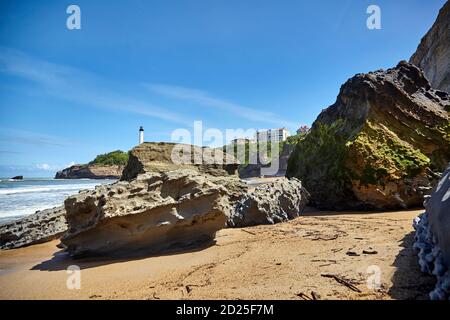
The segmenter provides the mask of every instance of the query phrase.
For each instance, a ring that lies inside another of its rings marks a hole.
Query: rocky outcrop
[[[416,51],[409,61],[423,70],[430,83],[433,88],[439,89],[450,93],[450,3],[448,0],[440,11],[436,21],[426,35],[422,39]]]
[[[426,212],[414,220],[414,227],[416,230],[414,248],[418,254],[420,267],[423,272],[436,276],[437,280],[436,287],[430,294],[430,299],[437,300],[450,299],[450,197],[450,166],[449,166],[430,198],[426,203]]]
[[[54,179],[118,179],[121,177],[124,166],[118,165],[105,165],[87,164],[82,165],[73,165],[69,167],[57,172]]]
[[[141,175],[131,182],[123,181],[107,186],[98,186],[94,191],[86,192],[68,198],[65,202],[69,231],[61,240],[71,255],[76,256],[98,254],[131,252],[141,250],[149,253],[163,250],[174,246],[181,248],[199,241],[203,241],[213,239],[217,230],[222,229],[225,225],[230,206],[225,188],[208,180],[206,176],[189,169],[181,169],[163,173],[151,172]]]
[[[186,168],[195,170],[215,176],[233,175],[237,174],[238,163],[234,157],[221,151],[220,149],[214,149],[183,144],[167,143],[162,142],[158,143],[152,143],[146,142],[132,149],[129,153],[129,159],[127,164],[123,171],[122,180],[131,180],[137,177],[137,175],[146,172],[165,172],[182,168]]]
[[[284,142],[282,146],[281,151],[278,158],[278,169],[275,175],[278,176],[283,176],[286,174],[288,161],[290,155],[293,151],[295,149],[296,143],[288,143]],[[263,174],[263,168],[267,168],[268,171],[271,165],[272,164],[266,164],[259,163],[253,164],[240,165],[238,169],[239,176],[242,178],[246,178],[261,177]]]
[[[444,171],[450,159],[450,123],[449,119],[450,97],[447,93],[432,89],[422,71],[413,65],[402,60],[395,68],[357,75],[346,82],[342,87],[335,103],[321,112],[304,140],[298,143],[296,148],[289,158],[287,176],[299,178],[310,193],[312,202],[320,208],[345,209],[392,209],[412,207],[422,205],[424,195],[436,184],[440,173]]]
[[[301,212],[308,202],[309,194],[302,186],[301,182],[295,178],[291,179],[281,178],[278,181],[258,187],[256,189],[246,193],[237,203],[228,221],[228,226],[233,227],[243,227],[264,224],[273,224],[293,219],[299,216]]]
[[[64,214],[65,212],[64,207],[58,207],[56,208],[39,211],[27,217],[0,225],[0,249],[10,249],[50,241],[58,238],[67,230],[67,226]]]
[[[23,180],[24,177],[20,175],[19,176],[15,176],[10,179],[14,180]]]
[[[99,186],[93,191],[86,191],[65,200],[66,216],[69,230],[62,239],[62,243],[73,256],[132,253],[137,252],[153,253],[172,248],[180,249],[195,243],[214,239],[216,231],[226,227],[227,221],[229,226],[244,226],[279,222],[297,217],[307,202],[307,194],[298,180],[283,178],[278,182],[253,190],[233,175],[225,176],[212,176],[193,168],[182,168],[165,172],[150,171],[139,175],[131,181],[120,181],[110,185]]]

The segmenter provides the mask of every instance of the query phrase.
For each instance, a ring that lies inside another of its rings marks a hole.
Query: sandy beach
[[[424,210],[376,213],[348,212],[320,212],[309,209],[302,217],[275,225],[236,229],[223,229],[217,233],[216,242],[182,252],[170,252],[157,256],[107,260],[72,260],[57,248],[58,240],[24,248],[0,252],[0,299],[324,299],[426,299],[434,284],[434,279],[421,273],[418,268],[417,259],[412,250],[413,232],[411,221]],[[81,269],[81,289],[69,290],[66,285],[67,278],[66,267],[77,264]],[[370,266],[378,266],[381,273],[381,289],[369,289],[365,283],[370,275],[367,271]]]

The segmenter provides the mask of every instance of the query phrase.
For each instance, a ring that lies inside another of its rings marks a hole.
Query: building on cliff
[[[280,129],[273,129],[257,131],[255,135],[255,138],[256,142],[260,142],[277,141],[285,141],[290,135],[289,131],[287,129],[283,128],[278,128]]]

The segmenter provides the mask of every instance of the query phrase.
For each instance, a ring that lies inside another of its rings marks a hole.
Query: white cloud
[[[73,142],[51,135],[35,132],[23,130],[11,129],[13,128],[0,127],[0,142],[9,143],[15,143],[35,145],[42,145],[65,146],[69,146],[73,145]]]
[[[106,79],[86,71],[63,65],[55,64],[49,62],[34,58],[22,52],[8,48],[0,47],[0,73],[4,73],[23,78],[34,82],[41,86],[45,93],[51,95],[67,100],[98,108],[138,114],[185,125],[192,125],[192,122],[188,121],[186,115],[181,115],[170,111],[166,108],[159,107],[146,101],[139,100],[120,92],[111,89],[111,82]]]
[[[71,166],[75,165],[75,162],[73,161],[71,162],[64,167],[65,168],[71,167]]]
[[[270,112],[244,106],[237,104],[215,97],[214,97],[207,92],[201,90],[177,86],[161,84],[145,84],[146,87],[153,92],[159,94],[178,99],[191,101],[203,106],[219,109],[230,112],[239,117],[254,121],[273,125],[279,127],[291,127],[296,128],[298,124],[282,118],[277,114]]]
[[[50,171],[55,170],[55,167],[50,165],[46,163],[41,163],[43,164],[36,164],[36,168],[40,170]]]

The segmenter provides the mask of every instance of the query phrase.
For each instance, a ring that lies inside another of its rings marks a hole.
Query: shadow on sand
[[[393,265],[397,268],[392,278],[393,285],[388,293],[393,299],[410,300],[421,300],[428,299],[428,295],[434,288],[436,282],[435,278],[421,272],[420,269],[417,256],[413,249],[414,237],[414,232],[412,232],[403,237],[401,245],[403,248],[399,253],[396,258]]]
[[[111,255],[107,255],[93,257],[77,258],[73,258],[65,251],[61,250],[53,254],[53,258],[42,262],[32,267],[31,270],[48,271],[54,271],[67,270],[68,266],[75,265],[83,269],[87,269],[112,264],[130,261],[133,260],[140,260],[153,257],[168,256],[178,254],[197,252],[215,245],[216,241],[214,240],[210,240],[208,241],[198,242],[182,248],[171,248],[157,252],[150,252],[141,250],[130,253],[123,253]]]
[[[359,215],[364,214],[365,216],[376,215],[382,213],[395,212],[399,212],[399,210],[390,210],[392,211],[386,210],[373,211],[355,210],[344,210],[340,211],[332,210],[323,210],[313,207],[308,206],[301,212],[301,216],[312,216],[316,217],[325,216],[323,217],[330,216],[353,215]],[[405,210],[401,210],[401,212],[423,210],[423,207],[416,207],[418,208],[413,208]]]

